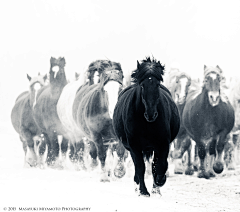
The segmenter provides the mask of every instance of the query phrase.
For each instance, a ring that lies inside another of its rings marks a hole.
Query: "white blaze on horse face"
[[[56,76],[59,70],[59,66],[54,66],[52,69],[52,70],[54,73],[54,78],[56,78]]]
[[[113,113],[118,100],[118,95],[120,84],[118,82],[114,81],[110,81],[104,86],[104,90],[107,92],[108,96],[108,107],[109,113],[111,120],[113,117]]]
[[[99,74],[96,70],[93,77],[93,81],[95,85],[96,84],[99,82]]]
[[[217,78],[217,74],[216,73],[212,73],[208,75],[214,80]]]
[[[188,79],[186,77],[179,80],[180,85],[181,83],[181,88],[179,96],[179,100],[182,101],[180,100],[186,97],[186,86],[188,82]]]
[[[36,102],[36,100],[37,94],[40,88],[42,87],[41,84],[37,82],[36,84],[35,82],[33,89],[34,87],[35,93],[34,97],[33,108],[35,106]]]
[[[218,104],[220,100],[220,95],[219,91],[209,91],[208,94],[209,101],[210,105],[214,106],[213,107],[218,105]]]

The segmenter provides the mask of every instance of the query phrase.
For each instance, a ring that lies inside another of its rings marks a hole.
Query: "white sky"
[[[50,57],[64,56],[66,60],[66,74],[69,79],[73,78],[75,72],[85,71],[90,62],[99,59],[109,59],[121,63],[124,72],[131,71],[136,68],[137,60],[141,60],[146,56],[153,56],[167,66],[176,65],[183,71],[189,72],[192,77],[202,77],[204,64],[209,65],[219,65],[226,75],[240,75],[239,59],[240,53],[240,0],[227,0],[223,1],[217,0],[194,1],[188,0],[159,0],[137,1],[123,0],[119,1],[103,0],[82,1],[78,0],[55,0],[32,0],[12,1],[0,1],[0,25],[1,29],[0,40],[0,54],[1,70],[0,85],[1,117],[8,119],[16,97],[23,91],[28,89],[27,72],[31,77],[40,72],[44,74],[49,71],[50,63]]]

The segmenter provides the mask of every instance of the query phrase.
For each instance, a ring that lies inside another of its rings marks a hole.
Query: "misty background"
[[[50,65],[50,57],[65,57],[66,61],[65,71],[68,79],[73,81],[75,72],[84,72],[90,63],[98,59],[107,59],[121,63],[124,73],[128,73],[136,68],[137,60],[141,60],[148,56],[153,56],[166,66],[167,71],[170,67],[175,67],[190,74],[194,78],[203,78],[203,64],[215,66],[219,64],[227,78],[240,76],[239,60],[240,52],[240,0],[204,0],[199,1],[183,0],[164,0],[134,1],[93,0],[83,1],[73,0],[69,1],[59,0],[12,0],[0,2],[0,77],[0,122],[5,123],[10,123],[10,114],[17,96],[22,92],[28,89],[27,73],[33,77],[39,73],[44,74],[49,73]]]

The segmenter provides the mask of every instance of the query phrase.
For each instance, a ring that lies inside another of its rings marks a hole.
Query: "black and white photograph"
[[[33,211],[98,212],[188,212],[240,212],[240,0],[121,0],[85,0],[1,0],[0,5],[0,178],[0,211],[5,212]]]

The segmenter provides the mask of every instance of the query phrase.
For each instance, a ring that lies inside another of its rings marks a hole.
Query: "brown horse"
[[[222,172],[224,168],[223,159],[223,153],[224,147],[227,141],[227,137],[234,125],[234,110],[230,103],[222,91],[221,84],[221,69],[218,67],[210,67],[204,66],[204,80],[203,87],[189,92],[182,116],[183,124],[187,132],[196,143],[198,150],[198,155],[200,159],[200,169],[197,177],[209,179],[208,178],[215,176],[214,172],[218,174]]]
[[[192,150],[192,145],[195,145],[188,134],[182,123],[182,118],[183,110],[185,106],[189,88],[191,84],[191,79],[189,75],[185,73],[175,69],[174,70],[170,70],[170,71],[165,79],[166,81],[165,85],[170,91],[175,102],[177,106],[180,117],[180,128],[178,134],[175,139],[174,142],[174,149],[172,153],[171,151],[171,155],[175,160],[175,164],[174,173],[177,174],[181,174],[183,173],[183,169],[182,158],[185,152],[187,151],[188,160],[187,167],[184,174],[191,175],[194,173],[191,150]]]
[[[72,162],[80,162],[83,169],[84,168],[82,156],[80,151],[84,149],[83,132],[80,131],[73,118],[73,109],[72,109],[75,97],[80,87],[85,83],[86,87],[99,83],[99,77],[106,68],[110,65],[110,61],[102,60],[98,60],[93,62],[89,65],[88,69],[85,74],[80,75],[79,79],[66,85],[63,89],[60,97],[57,104],[57,110],[58,116],[61,122],[65,129],[66,133],[65,136],[70,140],[71,144],[70,158]],[[96,160],[93,164],[97,165]],[[93,144],[89,144],[94,148]],[[92,154],[95,155],[97,154]]]
[[[68,146],[68,140],[64,137],[65,133],[65,129],[59,119],[57,112],[57,103],[63,89],[67,83],[64,68],[66,63],[64,58],[60,58],[56,59],[51,57],[50,62],[50,70],[49,74],[50,78],[50,82],[49,85],[41,89],[38,94],[36,104],[34,108],[34,118],[36,122],[39,129],[44,136],[48,149],[47,164],[51,166],[55,166],[56,157],[60,156],[58,152],[65,154],[67,150]]]
[[[25,158],[24,162],[25,166],[28,164],[32,166],[40,165],[41,167],[40,161],[37,160],[37,156],[34,147],[34,143],[41,142],[40,132],[34,120],[33,115],[33,108],[36,103],[36,97],[38,92],[40,88],[44,86],[47,75],[43,76],[39,74],[37,75],[39,76],[31,78],[28,74],[27,77],[30,83],[29,90],[19,95],[12,110],[11,114],[11,118],[12,124],[14,128],[19,135],[21,142],[22,140],[23,147],[25,154]]]
[[[240,163],[240,138],[239,134],[240,130],[240,79],[236,78],[235,80],[231,80],[228,90],[228,97],[230,102],[234,109],[235,113],[235,123],[233,128],[229,136],[229,139],[227,144],[225,147],[225,159],[226,165],[229,170],[233,170],[237,167],[235,166]]]
[[[116,138],[113,128],[112,123],[112,119],[114,107],[117,102],[118,94],[121,89],[122,84],[123,80],[123,75],[121,65],[117,63],[109,61],[109,66],[102,73],[100,77],[100,83],[94,84],[90,86],[86,84],[81,87],[78,91],[75,98],[73,106],[73,117],[76,124],[78,126],[79,132],[82,132],[84,136],[95,144],[97,148],[97,154],[94,159],[97,155],[101,163],[102,172],[101,181],[108,181],[107,170],[105,165],[106,155],[107,149],[109,144],[115,142]],[[118,164],[114,171],[116,177],[122,177],[125,173],[125,169],[122,162],[125,151],[123,147],[120,143],[118,143],[116,148],[119,159]]]

